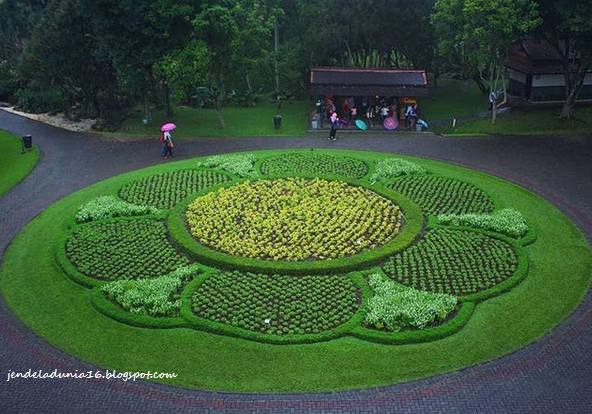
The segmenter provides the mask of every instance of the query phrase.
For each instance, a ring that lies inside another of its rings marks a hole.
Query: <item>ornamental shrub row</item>
[[[261,173],[267,175],[303,173],[308,174],[333,174],[345,177],[360,179],[364,177],[368,171],[368,166],[364,161],[344,156],[336,156],[324,154],[316,154],[311,152],[310,154],[306,153],[292,153],[268,158],[264,160],[260,167]]]
[[[168,173],[152,175],[132,182],[121,188],[119,192],[119,196],[128,202],[140,205],[147,205],[163,209],[169,209],[173,207],[185,198],[192,194],[196,193],[205,188],[230,181],[230,177],[220,172],[209,170],[182,170]]]
[[[487,213],[493,212],[494,204],[490,197],[480,189],[466,182],[448,178],[431,175],[417,175],[415,176],[403,177],[388,184],[388,187],[408,197],[421,206],[422,210],[427,214],[435,215],[444,214]]]
[[[218,168],[243,178],[250,177],[256,177],[258,174],[254,167],[255,166],[256,158],[253,154],[223,154],[221,155],[211,156],[196,165],[211,168]]]
[[[389,158],[376,163],[374,174],[371,177],[371,181],[382,181],[406,175],[419,174],[423,174],[427,172],[425,168],[415,163],[398,158]]]
[[[365,324],[380,329],[385,328],[390,331],[396,332],[405,329],[422,329],[436,321],[442,321],[457,307],[457,300],[454,296],[421,291],[397,284],[390,280],[385,280],[381,274],[375,273],[369,276],[369,284],[375,295],[370,299],[367,313],[364,320]]]
[[[473,214],[475,213],[457,215],[453,214],[437,215],[437,224],[444,225],[463,226],[488,230],[503,234],[515,238],[520,238],[526,235],[528,231],[528,226],[524,217],[519,211],[509,208],[490,214]]]
[[[443,228],[436,228],[427,232],[423,238],[413,246],[389,259],[384,266],[385,273],[396,282],[421,290],[442,293],[446,293],[458,296],[473,294],[490,288],[504,281],[512,276],[517,269],[519,258],[512,245],[501,240],[476,231],[458,230]]]
[[[168,240],[166,226],[160,221],[142,218],[133,220],[121,220],[85,224],[76,228],[72,234],[66,241],[66,254],[71,263],[84,275],[101,280],[138,279],[161,276],[189,263],[187,258],[179,255]]]
[[[113,196],[101,196],[90,201],[79,209],[75,217],[76,223],[83,223],[93,221],[125,216],[135,216],[155,214],[159,214],[160,210],[152,206],[138,205],[133,204],[120,200]]]
[[[199,267],[194,265],[181,267],[169,274],[152,279],[134,280],[121,280],[108,283],[102,287],[102,292],[110,299],[118,304],[124,309],[134,314],[162,317],[178,316],[181,303],[180,300],[180,293],[184,285],[199,273]]]

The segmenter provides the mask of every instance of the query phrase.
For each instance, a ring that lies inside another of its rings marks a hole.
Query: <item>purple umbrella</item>
[[[175,129],[176,129],[176,125],[173,123],[167,123],[161,127],[161,131],[164,132],[171,131]]]

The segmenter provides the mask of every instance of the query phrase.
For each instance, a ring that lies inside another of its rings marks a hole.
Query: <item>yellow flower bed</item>
[[[333,259],[353,255],[367,249],[372,249],[388,242],[402,231],[403,214],[397,205],[365,188],[353,186],[343,182],[317,179],[285,178],[287,179],[250,181],[241,183],[231,188],[222,188],[198,198],[188,206],[187,220],[191,233],[201,244],[225,253],[259,259],[292,261]]]

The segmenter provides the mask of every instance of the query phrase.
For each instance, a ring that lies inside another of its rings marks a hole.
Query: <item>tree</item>
[[[496,122],[497,107],[507,103],[507,88],[504,63],[507,59],[512,44],[532,31],[540,22],[537,11],[537,5],[529,0],[437,0],[435,7],[435,12],[432,16],[432,22],[437,29],[437,33],[440,39],[439,46],[443,53],[457,55],[462,66],[470,70],[476,70],[480,78],[487,86],[493,97],[492,108],[492,123]]]
[[[208,71],[211,89],[215,91],[217,116],[220,128],[225,129],[225,124],[222,113],[222,109],[225,102],[227,78],[230,74],[247,74],[256,60],[262,58],[265,52],[270,50],[271,32],[275,21],[274,2],[263,0],[216,0],[203,5],[202,10],[193,21],[198,39],[203,40],[207,46],[209,66]]]
[[[551,44],[561,57],[565,83],[565,101],[559,118],[568,119],[573,117],[575,103],[582,88],[586,75],[592,68],[592,3],[587,0],[538,0],[539,8],[543,23],[537,32],[538,36]]]
[[[172,51],[183,48],[191,39],[192,27],[190,21],[198,4],[190,0],[159,0],[138,2],[133,0],[79,0],[93,25],[103,51],[110,59],[122,88],[132,95],[142,97],[145,118],[150,119],[149,97],[154,81],[153,71],[155,64]]]
[[[104,57],[97,53],[97,43],[89,22],[82,13],[78,3],[74,0],[57,0],[50,3],[39,22],[36,26],[24,50],[22,63],[20,69],[22,75],[33,85],[38,88],[57,88],[61,90],[63,95],[69,97],[70,101],[66,111],[73,105],[78,102],[82,103],[83,114],[88,116],[95,117],[99,108],[98,92],[113,87],[115,80],[113,70],[108,61]]]

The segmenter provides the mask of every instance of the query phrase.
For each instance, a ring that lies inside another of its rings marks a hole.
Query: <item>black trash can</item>
[[[274,123],[275,129],[280,129],[281,127],[282,120],[282,116],[280,115],[275,115],[273,119],[274,119]]]
[[[23,147],[26,149],[31,149],[32,147],[32,135],[26,135],[22,136],[23,143]]]

